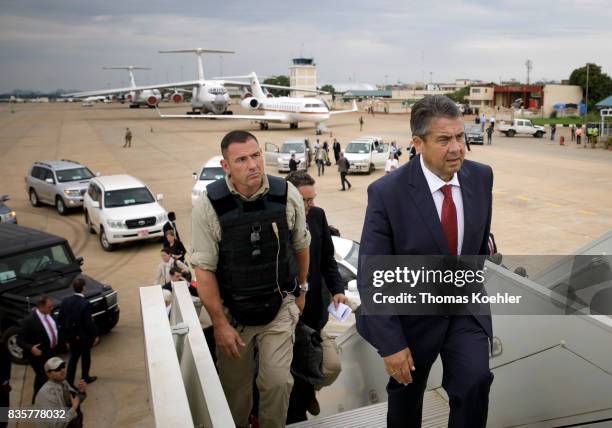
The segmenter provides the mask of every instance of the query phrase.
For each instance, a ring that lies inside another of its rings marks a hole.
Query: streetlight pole
[[[586,132],[587,117],[588,111],[588,107],[589,87],[589,64],[587,61],[586,68],[586,86],[585,107],[585,112],[584,116],[585,132]]]

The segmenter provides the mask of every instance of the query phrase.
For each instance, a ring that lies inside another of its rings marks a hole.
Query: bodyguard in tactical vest
[[[247,427],[252,406],[252,381],[255,367],[254,350],[256,345],[259,353],[259,367],[256,383],[260,394],[259,419],[262,427],[283,427],[285,422],[289,397],[293,384],[290,369],[293,353],[293,333],[305,300],[310,238],[306,225],[302,198],[296,188],[282,179],[264,174],[263,154],[254,135],[243,131],[231,131],[221,141],[222,165],[227,177],[210,184],[192,212],[192,251],[190,259],[198,281],[198,293],[213,323],[217,352],[219,374],[236,426]]]

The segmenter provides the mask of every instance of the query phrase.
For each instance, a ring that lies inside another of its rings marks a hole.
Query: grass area
[[[550,118],[529,118],[533,124],[537,125],[552,124],[562,125],[577,124],[584,124],[584,117],[574,116],[576,117]],[[587,122],[594,122],[599,123],[601,120],[601,118],[598,111],[593,111],[588,113]]]

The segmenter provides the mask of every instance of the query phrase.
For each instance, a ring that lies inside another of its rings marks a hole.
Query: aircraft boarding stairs
[[[553,315],[493,315],[494,340],[490,366],[495,376],[490,395],[488,427],[544,427],[589,426],[595,428],[612,427],[612,318],[606,315],[590,315],[588,303],[595,293],[590,287],[575,289],[566,286],[569,277],[598,272],[602,275],[601,265],[612,266],[612,232],[578,250],[575,254],[596,255],[590,259],[563,257],[530,278],[524,278],[501,266],[488,262],[486,266],[497,279],[498,287],[548,302],[554,301],[557,312]],[[196,308],[185,283],[175,283],[170,321],[167,317],[160,286],[140,287],[141,312],[144,330],[150,404],[157,427],[212,427],[225,428],[233,425],[231,415],[196,313]],[[336,338],[342,363],[342,372],[334,384],[319,391],[320,415],[291,427],[384,427],[386,416],[386,383],[388,378],[378,353],[358,335],[353,324]],[[432,369],[428,384],[424,409],[424,427],[445,427],[449,410],[445,393],[441,386],[442,371],[439,359]],[[595,288],[612,287],[612,277],[604,275]],[[489,294],[497,291],[486,287]]]

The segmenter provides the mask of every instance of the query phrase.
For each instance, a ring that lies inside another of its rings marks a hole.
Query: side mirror
[[[192,173],[193,179],[197,181],[198,177],[197,173],[195,172]]]
[[[10,200],[10,196],[8,195],[3,195],[0,197],[0,201],[4,202]]]
[[[76,260],[79,265],[83,265],[84,261],[83,257],[77,257]]]
[[[100,177],[101,175],[101,174],[99,171],[95,173],[96,178],[97,177]]]
[[[50,184],[54,184],[55,182],[53,178],[48,178],[44,180],[46,181],[45,182]]]
[[[95,208],[100,208],[100,203],[97,201],[92,201],[91,204],[92,207]]]
[[[156,197],[157,201],[162,201],[164,198],[163,194],[157,194]]]

